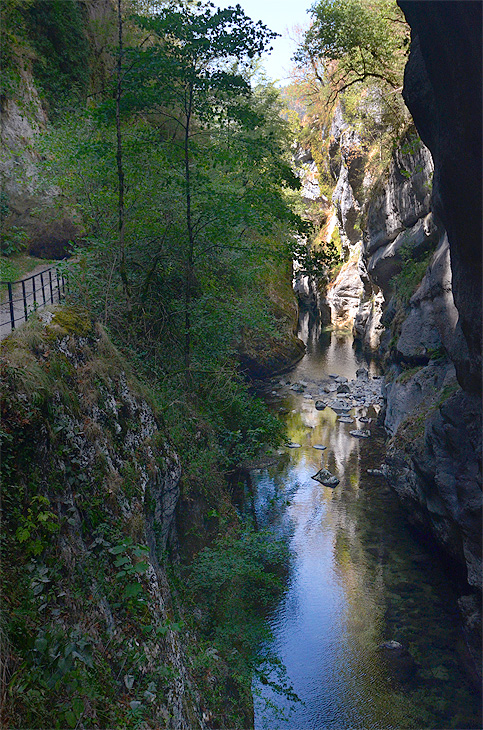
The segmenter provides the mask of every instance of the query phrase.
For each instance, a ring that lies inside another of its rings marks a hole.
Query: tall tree
[[[140,72],[131,74],[127,83],[132,108],[145,113],[157,114],[174,123],[175,134],[181,133],[183,148],[186,230],[187,242],[184,259],[184,365],[189,379],[192,365],[192,330],[191,313],[194,282],[195,252],[198,240],[193,211],[194,137],[207,134],[213,125],[220,126],[240,117],[247,107],[240,104],[240,99],[250,97],[250,85],[246,74],[254,59],[258,58],[276,35],[260,22],[255,23],[247,17],[239,5],[234,8],[218,9],[211,4],[194,6],[171,3],[154,15],[137,17],[137,24],[149,33],[149,42],[130,51],[131,64]]]
[[[302,45],[295,55],[298,63],[309,64],[321,83],[329,83],[333,90],[330,97],[332,101],[342,92],[357,83],[373,79],[380,81],[394,89],[401,86],[403,69],[406,58],[406,48],[409,42],[409,30],[402,13],[393,0],[320,0],[311,7],[313,23],[306,33]]]

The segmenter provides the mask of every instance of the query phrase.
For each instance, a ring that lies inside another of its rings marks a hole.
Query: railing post
[[[45,306],[46,302],[45,291],[44,287],[43,272],[40,273],[41,284],[43,299],[43,303]]]
[[[58,300],[60,303],[61,299],[60,282],[59,272],[56,269],[57,288],[58,294]]]
[[[12,286],[10,282],[9,281],[7,285],[8,287],[9,306],[10,312],[11,327],[13,331],[15,328],[15,319],[14,312],[13,299]]]
[[[31,277],[32,279],[33,296],[34,306],[34,310],[36,307],[37,303],[36,294],[35,279],[35,275]]]
[[[25,320],[26,322],[28,318],[27,299],[25,286],[25,282],[23,279],[22,282],[22,290],[23,300],[24,312]]]
[[[51,302],[53,305],[54,301],[53,289],[52,280],[52,270],[50,269],[48,270],[49,276],[49,281],[51,298]]]

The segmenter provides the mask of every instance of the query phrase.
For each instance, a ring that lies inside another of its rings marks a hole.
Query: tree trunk
[[[186,119],[184,143],[185,182],[186,190],[186,218],[188,241],[188,248],[185,266],[185,301],[184,305],[185,311],[184,324],[185,328],[184,337],[184,362],[186,373],[186,380],[188,384],[191,382],[191,351],[192,347],[191,338],[191,316],[192,286],[194,259],[194,235],[192,222],[191,203],[191,190],[189,137],[193,98],[193,87],[190,85],[186,107]]]
[[[123,23],[121,9],[121,0],[117,0],[118,24],[118,47],[117,70],[116,107],[116,130],[117,146],[116,155],[118,179],[118,226],[120,261],[120,274],[127,305],[128,318],[130,319],[132,307],[127,272],[125,248],[125,210],[124,195],[125,189],[122,147],[121,114],[120,110],[122,93],[122,67],[123,45]]]

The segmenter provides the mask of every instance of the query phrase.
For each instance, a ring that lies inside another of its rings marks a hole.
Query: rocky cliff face
[[[459,381],[465,390],[481,394],[482,329],[481,324],[481,243],[482,239],[481,220],[482,186],[481,163],[482,128],[482,84],[481,80],[482,58],[482,7],[480,2],[449,3],[445,2],[408,2],[400,0],[399,4],[411,27],[411,52],[406,69],[403,94],[422,139],[431,151],[435,167],[433,194],[433,209],[448,231],[455,302],[459,315],[459,324],[468,345],[467,353],[455,362]]]
[[[410,245],[415,255],[438,244],[425,276],[403,311],[391,302],[382,320],[392,331],[392,363],[387,380],[385,426],[392,435],[386,461],[386,475],[407,508],[409,516],[424,532],[431,533],[446,554],[461,567],[467,583],[466,594],[459,602],[465,620],[468,642],[476,668],[480,667],[481,617],[481,536],[482,514],[481,466],[481,60],[481,3],[400,2],[412,29],[411,52],[405,75],[404,95],[421,137],[430,150],[435,164],[431,199],[421,191],[406,210],[419,210],[419,220],[411,222]],[[366,256],[368,271],[389,297],[397,258],[389,269],[370,242],[370,224],[379,216],[368,216],[369,230]],[[397,249],[399,232],[396,237],[390,245]]]
[[[8,535],[1,547],[7,584],[3,609],[8,638],[2,648],[3,676],[11,680],[5,710],[14,726],[17,712],[34,723],[54,717],[65,727],[83,724],[122,727],[138,716],[167,728],[203,728],[202,713],[189,674],[189,663],[174,621],[174,605],[166,571],[166,551],[172,539],[174,514],[179,495],[180,463],[151,404],[102,329],[77,310],[45,311],[2,344],[3,390],[2,394],[3,462],[3,525]]]
[[[86,83],[85,93],[96,93],[109,82],[109,70],[112,65],[110,54],[115,38],[115,10],[110,0],[72,0],[66,4],[65,18],[54,5],[36,2],[24,6],[25,13],[18,18],[15,14],[15,2],[3,18],[2,41],[7,62],[2,70],[5,80],[0,101],[2,120],[0,135],[1,145],[0,166],[2,237],[8,243],[20,237],[26,243],[28,254],[45,258],[64,258],[71,251],[71,243],[81,238],[85,233],[79,216],[64,204],[59,190],[40,171],[40,154],[36,147],[36,139],[48,123],[51,112],[47,98],[55,104],[58,76],[73,74],[68,92],[77,89],[76,74],[84,74]],[[81,43],[85,43],[85,56],[82,61],[71,55]],[[32,29],[28,24],[29,9],[37,20]],[[44,76],[48,68],[53,85],[51,89]],[[78,24],[73,26],[72,13],[74,9]],[[39,37],[44,37],[44,43],[38,43]]]
[[[409,518],[424,534],[431,534],[447,557],[459,568],[466,587],[460,603],[475,666],[479,666],[479,643],[481,639],[481,536],[482,514],[481,471],[481,3],[403,2],[399,3],[412,27],[411,52],[405,75],[404,95],[422,141],[410,127],[394,152],[386,175],[370,186],[360,173],[363,145],[350,131],[339,108],[332,127],[331,164],[338,181],[334,196],[340,226],[348,241],[352,241],[362,214],[364,234],[357,279],[355,265],[346,267],[334,285],[334,300],[342,313],[360,299],[354,315],[354,334],[368,348],[379,351],[387,364],[384,425],[390,437],[384,473],[406,507]],[[355,161],[352,173],[346,151],[351,147]]]

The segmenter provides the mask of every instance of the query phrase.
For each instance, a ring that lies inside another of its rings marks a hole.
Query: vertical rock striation
[[[482,181],[481,168],[482,122],[482,6],[480,2],[411,2],[399,0],[399,4],[411,27],[411,52],[405,72],[403,96],[412,114],[421,138],[431,151],[435,165],[432,206],[447,230],[450,249],[454,296],[459,315],[459,325],[468,344],[468,353],[455,362],[459,381],[465,390],[481,394],[482,331],[481,326],[482,231],[481,226]]]
[[[435,165],[431,199],[413,201],[415,214],[420,211],[409,232],[399,233],[393,225],[395,236],[384,248],[371,242],[370,232],[385,206],[376,206],[375,214],[368,216],[369,239],[365,245],[367,270],[388,298],[392,292],[392,279],[401,237],[410,235],[412,252],[438,241],[425,276],[403,311],[390,302],[383,319],[392,329],[391,365],[387,379],[385,426],[392,435],[386,459],[385,473],[391,485],[395,488],[412,521],[427,533],[431,533],[446,554],[462,567],[466,580],[466,594],[459,602],[466,624],[466,635],[476,670],[480,668],[481,624],[481,546],[482,508],[481,475],[481,52],[481,4],[477,2],[398,2],[412,28],[411,54],[406,68],[403,94],[424,144],[429,148]]]

